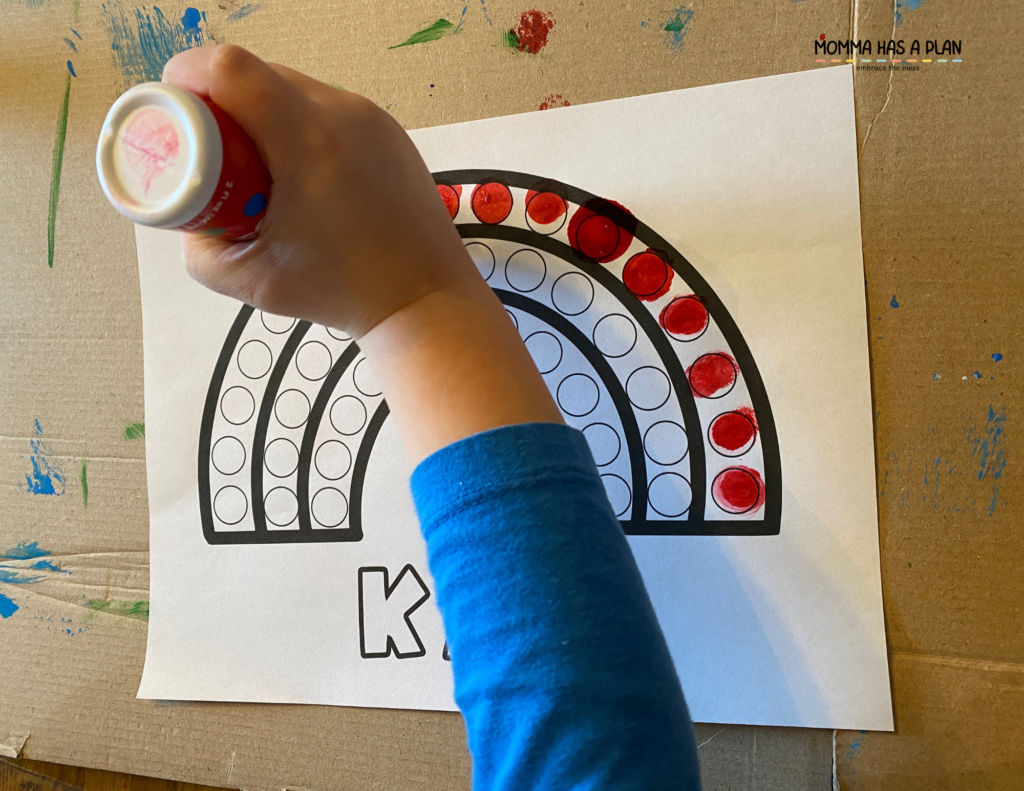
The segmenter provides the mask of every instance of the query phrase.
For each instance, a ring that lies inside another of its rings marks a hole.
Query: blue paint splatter
[[[6,619],[13,615],[19,608],[17,604],[13,600],[2,594],[0,594],[0,618]]]
[[[1002,360],[1004,356],[1000,353],[994,353],[990,356],[994,362],[998,362]]]
[[[39,570],[47,570],[67,574],[71,574],[71,572],[61,568],[52,562],[45,560],[41,560],[31,565],[27,568]]]
[[[982,374],[978,371],[973,371],[972,376],[976,379],[980,379],[982,378]]]
[[[82,36],[74,29],[71,29],[71,32],[80,40],[82,40]]]
[[[124,11],[120,3],[102,6],[107,16],[107,25],[115,61],[121,72],[125,89],[141,82],[159,81],[164,66],[171,57],[179,52],[204,44],[207,40],[206,23],[206,14],[192,7],[186,9],[179,22],[169,20],[158,6],[152,6],[152,13],[145,7]]]
[[[243,6],[228,14],[226,18],[228,22],[235,22],[254,13],[262,8],[262,4],[254,4],[250,3]]]
[[[0,566],[0,582],[11,584],[33,584],[44,580],[46,576],[24,576],[17,571],[9,568]]]
[[[694,12],[685,6],[681,6],[668,12],[668,17],[653,25],[651,18],[640,22],[641,27],[655,26],[661,29],[664,35],[664,43],[672,51],[680,54],[683,50],[685,36],[689,31],[691,22],[694,16]]]
[[[70,47],[73,52],[77,53],[77,48],[75,44],[72,40],[68,38],[64,38],[63,41]]]
[[[993,484],[993,493],[987,512],[989,516],[993,515],[997,505],[1001,477],[1008,461],[1005,445],[1005,434],[1006,412],[1005,408],[996,409],[990,405],[984,436],[971,437],[973,446],[972,456],[980,463],[977,475],[978,481],[991,480]]]
[[[72,77],[77,78],[77,75],[75,71],[71,60],[67,60],[66,63],[67,68]]]
[[[890,302],[890,307],[895,309],[900,307],[896,294],[893,294],[892,298]]]
[[[452,35],[458,32],[464,23],[468,9],[468,0],[464,0],[463,7],[461,12],[460,19],[454,30],[452,31]]]
[[[25,483],[21,485],[22,490],[39,495],[63,495],[65,488],[65,477],[63,472],[52,456],[52,452],[47,444],[41,438],[43,430],[37,418],[34,422],[33,431],[37,438],[30,440],[32,472],[25,475]]]
[[[50,556],[53,555],[51,551],[40,548],[37,541],[27,542],[20,543],[14,547],[5,551],[0,557],[4,559],[20,560],[24,560]]]
[[[902,24],[903,18],[901,11],[915,11],[921,7],[924,4],[925,0],[897,0],[894,11],[896,24],[898,25]]]
[[[941,379],[939,372],[935,371],[932,378],[933,381],[937,381]]]

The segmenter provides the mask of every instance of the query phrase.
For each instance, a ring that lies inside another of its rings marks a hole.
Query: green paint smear
[[[127,440],[134,440],[142,438],[145,438],[145,427],[144,423],[133,423],[124,428],[124,438]]]
[[[455,27],[452,23],[445,19],[441,18],[429,26],[415,33],[402,43],[389,47],[391,49],[418,44],[430,42],[438,40],[454,32]]]
[[[80,0],[73,0],[73,22],[75,23],[79,22]]]
[[[80,481],[82,492],[84,508],[88,506],[88,499],[89,493],[87,477],[87,462],[83,460],[81,468]]]
[[[95,611],[104,612],[114,615],[148,621],[149,615],[149,601],[112,600],[98,599],[85,601],[86,607]]]
[[[509,49],[520,50],[520,41],[518,36],[515,31],[510,29],[503,33],[503,45]]]
[[[54,260],[56,215],[59,196],[61,175],[67,127],[71,81],[70,73],[66,75],[65,88],[61,109],[58,117],[57,130],[53,153],[49,202],[48,227],[48,266],[52,269]]]

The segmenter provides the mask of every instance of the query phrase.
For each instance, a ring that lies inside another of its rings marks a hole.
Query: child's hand
[[[413,462],[461,438],[505,425],[538,421],[561,422],[561,416],[505,309],[477,271],[449,217],[428,170],[408,136],[390,116],[363,97],[329,87],[286,67],[269,65],[237,46],[220,45],[186,51],[168,61],[163,80],[209,97],[233,117],[253,139],[274,179],[269,204],[257,241],[233,244],[222,239],[185,234],[185,256],[191,275],[210,288],[272,313],[302,318],[344,330],[357,338],[379,381]]]
[[[258,147],[274,181],[268,208],[256,242],[235,244],[216,238],[185,234],[185,255],[190,274],[204,285],[272,313],[294,316],[342,329],[358,338],[401,308],[464,279],[478,277],[417,150],[398,123],[370,101],[358,95],[333,88],[286,67],[270,65],[238,46],[218,45],[185,51],[168,61],[162,80],[211,98],[241,125]]]

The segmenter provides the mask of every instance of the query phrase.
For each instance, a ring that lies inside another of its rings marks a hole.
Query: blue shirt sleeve
[[[504,427],[459,441],[424,460],[413,473],[412,488],[425,539],[453,667],[456,700],[466,721],[476,791],[576,790],[681,791],[701,788],[693,729],[673,663],[628,544],[609,503],[586,441],[581,432],[563,425],[537,423]]]

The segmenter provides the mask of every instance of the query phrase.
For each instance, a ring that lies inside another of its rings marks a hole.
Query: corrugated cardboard
[[[1005,0],[978,7],[943,2],[810,0],[748,3],[552,2],[537,7],[556,19],[546,47],[537,56],[505,47],[502,36],[528,7],[502,2],[421,0],[386,5],[285,1],[254,4],[192,1],[205,14],[191,38],[234,42],[375,99],[409,128],[538,109],[545,101],[579,103],[816,67],[815,39],[960,40],[962,63],[918,64],[918,71],[856,73],[863,228],[875,405],[883,574],[897,722],[896,734],[838,733],[835,742],[835,779],[843,789],[1015,788],[1024,769],[1024,638],[1020,486],[1011,447],[1018,432],[1024,237],[1021,146],[1022,90],[1013,48],[1024,38],[1019,8]],[[126,439],[125,427],[144,422],[139,296],[132,228],[107,206],[92,171],[93,146],[106,108],[130,80],[112,48],[111,24],[134,17],[138,4],[9,0],[0,9],[0,547],[36,540],[67,573],[10,590],[21,610],[0,623],[0,753],[246,789],[467,788],[470,764],[458,715],[317,707],[155,703],[135,700],[145,643],[144,607],[148,581],[144,439]],[[708,789],[822,789],[833,775],[832,733],[701,725],[697,735]],[[47,220],[55,134],[70,61],[74,69],[51,269],[47,264]],[[63,495],[34,495],[18,486],[32,469],[30,441],[43,439],[66,477]],[[439,41],[388,50],[441,17],[463,26]],[[185,4],[159,5],[166,25],[179,27]],[[88,507],[79,481],[87,459]]]

